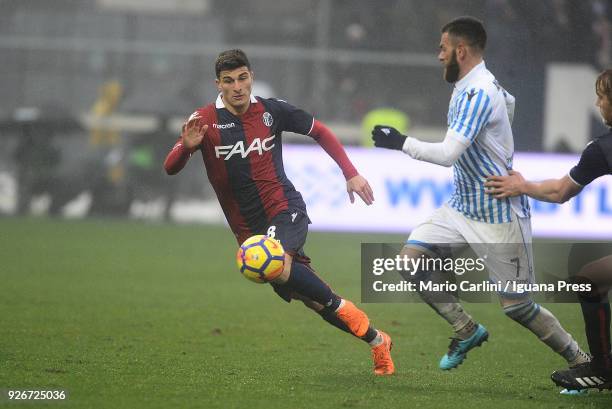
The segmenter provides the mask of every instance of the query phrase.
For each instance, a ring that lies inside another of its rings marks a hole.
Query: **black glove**
[[[372,131],[372,138],[376,147],[381,147],[390,149],[401,150],[405,141],[407,136],[403,135],[393,127],[382,125],[376,125]]]

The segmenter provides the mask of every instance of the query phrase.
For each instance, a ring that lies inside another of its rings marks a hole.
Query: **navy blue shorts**
[[[289,254],[298,262],[309,264],[310,260],[305,254],[303,248],[305,244],[308,232],[308,227],[310,220],[308,216],[303,210],[297,209],[289,209],[280,213],[273,218],[266,229],[262,233],[279,241],[284,248],[285,252]],[[282,286],[271,283],[274,290],[277,294],[287,302],[290,302],[293,297],[290,290]]]
[[[570,278],[575,277],[585,265],[604,257],[612,255],[612,244],[608,242],[587,242],[583,243],[573,243],[568,256],[568,271]]]

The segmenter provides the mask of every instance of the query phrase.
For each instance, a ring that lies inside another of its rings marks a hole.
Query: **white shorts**
[[[534,284],[534,277],[532,241],[530,218],[521,218],[516,215],[510,223],[491,224],[470,219],[448,205],[444,204],[431,215],[428,220],[416,227],[409,236],[405,246],[416,248],[432,256],[441,255],[435,250],[445,247],[464,247],[469,245],[478,258],[482,259],[489,273],[489,279],[494,283],[501,283],[505,287],[506,281]],[[499,292],[513,294],[513,290]],[[469,275],[464,277],[469,280]]]

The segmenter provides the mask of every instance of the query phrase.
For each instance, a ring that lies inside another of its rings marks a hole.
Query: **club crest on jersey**
[[[249,146],[245,149],[244,141],[239,141],[233,145],[229,145],[215,146],[216,157],[219,158],[224,157],[224,160],[228,160],[233,156],[239,154],[242,158],[246,158],[251,152],[257,152],[257,154],[261,156],[265,152],[270,150],[276,145],[272,142],[275,137],[275,134],[265,139],[255,138]]]
[[[267,127],[271,127],[273,123],[273,119],[272,115],[268,112],[267,111],[263,113],[262,118],[262,119],[264,123]]]

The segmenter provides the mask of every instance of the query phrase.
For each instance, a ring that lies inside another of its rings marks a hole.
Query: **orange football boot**
[[[379,345],[372,347],[372,356],[374,363],[374,373],[377,375],[391,375],[395,372],[394,364],[392,360],[390,352],[392,348],[393,344],[391,339],[389,335],[382,331],[379,332],[383,339],[383,342]]]

